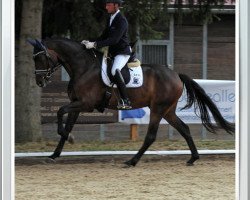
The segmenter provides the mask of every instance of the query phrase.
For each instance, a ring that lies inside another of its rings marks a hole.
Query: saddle
[[[108,49],[103,49],[103,57],[101,62],[102,64],[101,76],[104,84],[108,86],[106,91],[104,95],[102,103],[98,106],[97,110],[100,112],[104,112],[104,109],[109,105],[109,101],[112,95],[111,88],[112,87],[116,87],[116,84],[114,84],[114,78],[111,72],[112,66],[113,66],[114,58],[108,56]],[[141,87],[143,83],[143,74],[140,61],[136,59],[135,52],[132,52],[131,56],[126,65],[122,68],[121,73],[123,77],[125,83],[128,88],[134,88]],[[133,44],[132,43],[131,47],[135,45]]]

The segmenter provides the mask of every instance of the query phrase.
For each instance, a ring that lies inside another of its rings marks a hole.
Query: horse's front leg
[[[70,131],[71,131],[76,120],[78,116],[80,111],[81,111],[83,106],[82,102],[76,101],[64,106],[63,106],[59,109],[57,113],[58,125],[58,134],[63,137],[64,137],[66,141],[68,139],[68,135]],[[64,129],[63,122],[63,115],[67,113],[69,114],[67,122],[65,127]],[[74,114],[72,113],[76,113],[75,117]]]
[[[74,142],[74,138],[72,134],[69,133],[72,131],[72,130],[79,115],[79,112],[72,112],[74,113],[69,113],[67,119],[67,121],[65,127],[66,134],[68,134],[67,139],[69,143],[73,144]]]
[[[61,153],[63,149],[66,139],[67,137],[67,139],[70,143],[74,143],[73,139],[74,141],[72,134],[70,138],[70,133],[73,128],[74,125],[79,115],[79,112],[75,112],[73,113],[69,113],[68,116],[67,121],[65,126],[65,130],[68,135],[69,136],[61,136],[60,140],[55,150],[54,149],[54,153],[50,156],[49,157],[49,158],[54,159],[60,156]]]
[[[59,157],[61,153],[64,146],[65,142],[66,141],[64,137],[61,137],[59,142],[55,150],[54,149],[54,153],[50,156],[48,157],[53,160],[58,157]]]
[[[73,102],[68,105],[61,107],[58,112],[58,133],[61,137],[59,142],[53,154],[50,156],[48,157],[54,160],[55,158],[59,157],[61,153],[64,146],[65,142],[68,138],[69,134],[71,131],[79,115],[81,108],[82,110],[82,105],[80,102],[78,103]],[[70,111],[68,114],[68,116],[65,128],[64,130],[63,123],[63,115],[67,112],[65,111]],[[59,131],[60,129],[61,131],[60,133]],[[60,110],[63,109],[65,110]]]

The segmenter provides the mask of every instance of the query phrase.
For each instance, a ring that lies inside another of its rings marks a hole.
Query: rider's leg
[[[131,108],[131,103],[129,99],[126,91],[126,87],[124,81],[124,80],[121,73],[119,69],[118,70],[117,68],[116,73],[114,77],[115,78],[115,82],[120,93],[121,98],[119,102],[118,101],[118,105],[117,108],[120,109],[131,109],[132,107]]]
[[[112,74],[114,77],[116,73],[116,69],[119,69],[121,71],[122,69],[128,61],[130,57],[130,55],[118,55],[114,57],[114,60],[111,73],[112,73]]]
[[[112,65],[112,70],[111,72],[115,79],[115,81],[117,85],[118,89],[120,93],[121,98],[121,102],[119,102],[118,107],[118,109],[129,109],[133,108],[129,105],[131,104],[128,97],[126,90],[126,88],[124,80],[120,71],[125,65],[127,62],[130,56],[126,55],[117,55],[114,60],[113,67]]]

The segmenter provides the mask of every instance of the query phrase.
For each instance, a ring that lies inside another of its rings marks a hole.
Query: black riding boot
[[[121,99],[119,100],[117,108],[123,110],[131,109],[132,108],[131,103],[127,95],[125,83],[121,73],[120,70],[117,69],[116,72],[115,77],[114,75],[115,82],[120,93]]]

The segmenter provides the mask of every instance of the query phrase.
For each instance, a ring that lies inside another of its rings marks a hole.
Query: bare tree
[[[36,86],[34,72],[34,63],[32,59],[32,47],[26,42],[27,38],[41,38],[42,18],[43,0],[22,0],[22,11],[21,20],[20,37],[17,43],[18,48],[16,53],[15,82],[15,138],[16,142],[23,142],[36,141],[41,139],[42,132],[41,129],[40,103],[41,101],[41,89]]]

